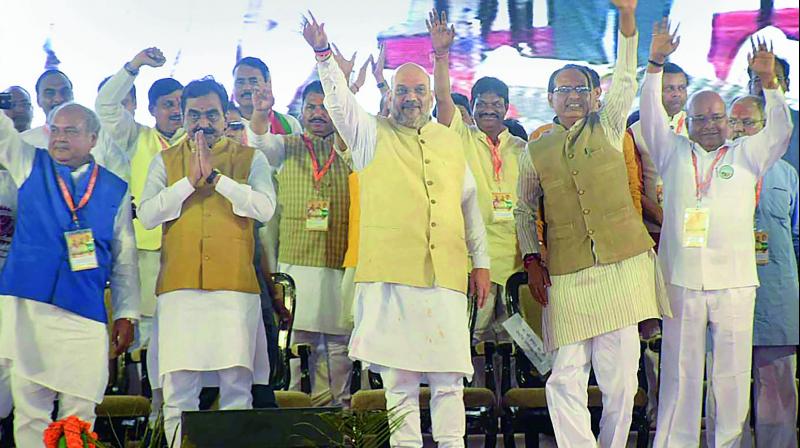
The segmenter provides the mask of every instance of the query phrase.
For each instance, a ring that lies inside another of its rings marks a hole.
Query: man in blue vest
[[[58,419],[73,415],[93,424],[95,403],[101,403],[108,376],[109,340],[106,325],[108,314],[104,302],[104,291],[107,281],[111,283],[113,327],[111,338],[115,356],[125,352],[132,340],[135,322],[138,318],[140,297],[136,248],[132,225],[130,199],[125,182],[95,162],[90,153],[97,141],[100,125],[98,118],[89,108],[73,103],[64,103],[53,110],[48,119],[49,137],[48,150],[36,148],[21,139],[9,118],[0,113],[0,164],[6,167],[19,190],[16,226],[11,248],[0,278],[0,289],[3,324],[0,330],[0,357],[11,361],[11,388],[15,406],[14,428],[17,447],[43,447],[43,432],[51,421],[54,399],[59,401]]]

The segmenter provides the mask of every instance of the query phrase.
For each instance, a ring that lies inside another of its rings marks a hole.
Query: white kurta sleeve
[[[276,206],[276,197],[271,178],[271,171],[265,155],[255,151],[246,185],[239,183],[224,175],[220,175],[215,189],[231,202],[234,214],[244,217],[254,219],[263,223],[269,221],[274,213]]]
[[[331,56],[327,60],[318,61],[318,73],[325,92],[324,104],[338,132],[350,150],[353,162],[353,169],[358,171],[366,167],[374,156],[377,139],[377,123],[376,118],[368,113],[359,105],[344,76]]]
[[[627,37],[620,32],[618,36],[618,50],[615,68],[613,72],[611,86],[605,97],[607,101],[600,113],[603,128],[610,142],[622,152],[622,141],[626,127],[626,122],[636,95],[637,86],[636,77],[638,38],[638,30],[633,36]]]
[[[36,151],[35,147],[25,142],[13,125],[13,121],[4,113],[0,112],[0,164],[8,171],[16,186],[20,187],[29,176],[32,170]]]
[[[474,268],[490,269],[490,258],[488,252],[488,245],[485,226],[482,217],[478,203],[477,190],[477,185],[473,175],[467,165],[465,172],[461,206],[465,224],[465,237],[469,254],[472,260],[472,264]]]
[[[134,84],[135,77],[122,68],[106,82],[98,92],[95,108],[102,126],[114,142],[124,150],[129,159],[135,150],[140,126],[135,122],[134,118],[121,104]]]
[[[675,152],[675,149],[680,141],[685,138],[675,133],[670,127],[669,119],[662,103],[662,72],[656,73],[647,73],[644,79],[640,101],[640,110],[641,130],[645,143],[649,149],[650,156],[657,170],[663,174]]]
[[[542,192],[539,179],[527,150],[520,152],[519,161],[518,192],[518,200],[514,212],[515,221],[520,250],[523,255],[539,253],[539,247],[536,222],[540,199]]]
[[[284,137],[281,135],[273,134],[268,131],[263,135],[259,135],[252,131],[249,125],[246,128],[248,142],[250,146],[258,150],[264,154],[270,165],[273,169],[277,169],[281,167],[285,158],[285,148]]]
[[[141,300],[137,250],[132,221],[131,204],[131,196],[126,192],[119,207],[114,224],[114,234],[112,242],[112,271],[110,280],[111,286],[112,310],[113,320],[124,318],[139,319],[140,301]]]
[[[163,223],[177,219],[180,215],[183,202],[196,190],[187,177],[185,177],[167,188],[167,172],[161,154],[155,155],[150,165],[147,178],[142,195],[142,200],[137,209],[137,217],[145,229],[151,229]]]
[[[763,176],[766,172],[786,151],[790,142],[793,129],[790,112],[783,95],[779,89],[764,89],[765,105],[765,115],[766,121],[763,129],[753,136],[741,138],[741,151],[753,170],[759,177]]]

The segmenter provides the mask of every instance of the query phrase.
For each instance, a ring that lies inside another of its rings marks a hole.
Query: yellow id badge
[[[755,230],[755,238],[756,260],[757,265],[765,265],[769,263],[768,233],[765,231],[761,231]]]
[[[702,248],[707,246],[707,242],[709,222],[709,210],[706,208],[686,208],[684,218],[683,241],[683,247],[693,247]]]
[[[305,229],[313,231],[328,231],[329,206],[329,202],[325,200],[313,200],[308,202],[307,209],[307,215]]]
[[[70,231],[64,233],[67,245],[70,265],[73,272],[94,269],[98,267],[95,248],[95,243],[91,229],[78,229],[80,230]]]
[[[514,220],[513,213],[513,204],[512,195],[508,193],[492,192],[493,223],[509,221]]]

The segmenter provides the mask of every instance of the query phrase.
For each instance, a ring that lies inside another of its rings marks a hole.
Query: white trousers
[[[795,381],[797,356],[795,346],[758,346],[753,348],[753,388],[755,419],[755,439],[757,448],[797,448],[798,444],[796,424],[797,425],[798,393]],[[717,400],[713,392],[713,387],[706,387],[706,439],[708,447],[713,447],[716,439],[714,429],[716,418]],[[749,447],[751,438],[749,416],[745,421],[743,429],[744,437],[741,447]],[[713,370],[713,356],[708,354],[706,368],[708,378]]]
[[[387,409],[396,409],[399,416],[405,414],[404,423],[391,435],[390,444],[392,448],[419,448],[423,446],[420,417],[419,398],[420,383],[426,378],[431,390],[431,400],[430,407],[433,437],[439,448],[464,448],[464,436],[466,428],[465,409],[463,399],[463,383],[464,375],[460,373],[422,373],[384,367],[372,366],[372,369],[380,372],[384,386]]]
[[[60,403],[57,417],[59,420],[73,415],[93,425],[95,420],[95,403],[90,400],[58,392],[15,374],[12,369],[11,378],[11,386],[14,399],[14,437],[16,445],[21,448],[44,448],[43,433],[52,421],[51,417],[56,397]]]
[[[164,418],[164,425],[167,444],[175,448],[180,448],[182,440],[180,420],[183,411],[196,411],[199,407],[199,396],[202,388],[201,375],[205,372],[181,370],[165,374],[163,378]],[[242,367],[234,367],[217,371],[219,379],[219,410],[236,409],[252,409],[252,398],[251,389],[253,381],[253,374],[249,369]],[[174,446],[172,443],[174,436]]]
[[[309,372],[312,384],[312,403],[317,406],[329,405],[338,406],[349,406],[350,400],[350,382],[353,363],[348,356],[349,335],[338,335],[298,330],[293,330],[292,344],[309,344],[311,348],[311,353],[309,357]],[[295,358],[290,361],[291,375],[290,389],[299,391],[301,381],[300,360]]]
[[[637,374],[640,349],[637,325],[627,327],[559,348],[556,354],[552,371],[546,385],[547,403],[558,446],[574,448],[599,446],[603,448],[625,447],[629,436],[634,399],[638,386]],[[588,408],[588,381],[592,368],[602,394],[603,412],[600,423],[599,439],[595,439],[591,429],[591,420]]]
[[[668,448],[697,447],[700,443],[703,375],[706,347],[706,331],[710,327],[713,343],[714,365],[711,374],[713,393],[717,398],[715,430],[715,447],[738,447],[742,437],[742,429],[747,417],[749,407],[753,320],[755,297],[755,287],[705,291],[691,290],[667,284],[667,290],[674,318],[664,318],[663,325],[662,362],[657,427],[654,448]]]

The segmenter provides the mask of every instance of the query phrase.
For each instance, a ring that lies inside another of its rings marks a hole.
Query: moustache
[[[196,127],[191,130],[191,134],[194,135],[197,131],[202,131],[204,135],[208,136],[211,135],[215,135],[216,133],[215,129],[213,128],[207,127],[209,128]]]
[[[311,123],[318,123],[325,124],[329,122],[321,118],[312,118],[308,121]]]
[[[481,113],[477,116],[480,118],[495,118],[499,119],[499,115],[495,113],[491,112],[483,112],[485,113]]]

